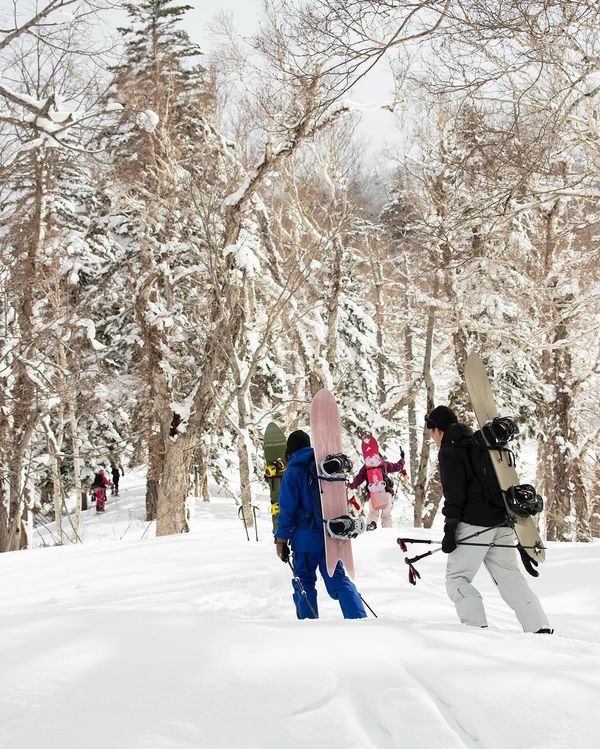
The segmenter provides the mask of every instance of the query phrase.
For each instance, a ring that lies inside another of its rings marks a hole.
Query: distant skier
[[[388,478],[388,474],[400,472],[403,483],[408,483],[408,475],[405,467],[404,454],[401,452],[401,459],[397,462],[386,461],[380,455],[377,448],[377,454],[364,456],[364,463],[352,481],[347,485],[349,490],[356,490],[361,484],[366,483],[365,490],[368,496],[369,469],[380,468],[385,482],[385,492],[388,497],[387,502],[382,509],[374,509],[371,502],[369,504],[370,510],[367,517],[367,530],[375,530],[379,519],[381,518],[381,525],[385,528],[392,527],[392,519],[391,514],[394,495],[392,480]]]
[[[110,463],[110,467],[112,480],[112,494],[118,497],[119,493],[119,482],[122,475],[124,476],[124,471],[122,466],[118,457],[111,457]]]
[[[446,574],[446,588],[462,623],[478,627],[487,627],[487,620],[481,596],[471,582],[483,562],[504,600],[514,611],[524,631],[536,633],[552,633],[546,616],[538,599],[529,587],[517,565],[517,557],[514,549],[486,545],[491,543],[512,545],[515,541],[513,531],[508,525],[506,513],[502,507],[492,504],[486,497],[486,488],[473,470],[469,456],[473,433],[469,427],[459,423],[454,412],[448,406],[437,406],[426,417],[426,426],[439,450],[439,468],[444,497],[443,513],[445,521],[442,551],[448,555]],[[457,545],[457,537],[464,537],[487,528],[491,528],[476,539],[483,546]],[[524,549],[520,555],[527,570],[533,569]]]
[[[96,471],[91,487],[94,500],[96,504],[96,512],[105,512],[106,494],[106,489],[107,487],[111,488],[113,486],[112,482],[108,479],[103,466],[99,466]]]
[[[340,560],[332,576],[327,575],[323,519],[314,453],[308,434],[300,429],[289,434],[286,445],[286,469],[283,475],[279,493],[279,511],[277,527],[274,533],[277,554],[284,563],[288,563],[291,545],[293,570],[298,579],[292,581],[294,602],[298,619],[309,619],[318,616],[316,584],[316,571],[318,567],[329,595],[339,603],[345,619],[366,618],[366,612],[356,587],[348,577]]]

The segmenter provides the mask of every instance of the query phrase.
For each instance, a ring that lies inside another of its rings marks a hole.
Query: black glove
[[[522,544],[517,544],[517,549],[520,555],[523,565],[525,569],[531,576],[538,577],[540,572],[534,568],[538,566],[538,562],[530,557],[527,553],[525,549],[520,545]]]
[[[442,544],[441,548],[444,553],[449,554],[453,552],[457,547],[456,537],[456,533],[457,523],[446,523],[444,531],[444,535],[442,540]]]
[[[286,539],[279,539],[275,538],[276,551],[278,556],[283,563],[287,563],[289,559],[290,553],[288,542]]]

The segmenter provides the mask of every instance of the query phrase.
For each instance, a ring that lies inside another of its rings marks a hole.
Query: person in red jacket
[[[112,488],[113,484],[108,478],[104,471],[104,466],[99,466],[96,471],[91,487],[93,496],[96,504],[96,512],[105,512],[106,494],[106,487]]]
[[[386,492],[389,496],[386,506],[380,510],[374,510],[371,508],[367,517],[367,530],[375,530],[381,513],[381,524],[383,528],[392,527],[392,522],[391,513],[394,495],[392,480],[387,478],[387,474],[400,472],[403,483],[408,482],[408,475],[405,466],[404,455],[401,450],[401,459],[397,462],[392,462],[382,459],[380,464],[386,484]],[[351,482],[347,485],[349,490],[354,490],[362,484],[367,482],[367,465],[363,464],[359,471]]]

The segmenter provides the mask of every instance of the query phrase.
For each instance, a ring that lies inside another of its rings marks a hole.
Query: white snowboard
[[[466,362],[464,376],[466,385],[476,417],[480,427],[498,415],[497,409],[487,374],[481,358],[475,353],[469,355]],[[514,531],[520,544],[524,547],[528,555],[537,562],[543,562],[545,558],[545,549],[536,523],[533,517],[526,518],[516,514],[507,505],[507,511],[514,524]],[[515,468],[509,464],[507,457],[496,450],[491,450],[490,454],[501,489],[505,491],[511,487],[521,483]]]

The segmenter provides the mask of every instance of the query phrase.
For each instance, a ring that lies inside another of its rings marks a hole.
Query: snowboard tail
[[[537,562],[543,562],[545,558],[545,549],[536,523],[533,517],[525,517],[516,513],[508,504],[506,497],[510,489],[521,484],[509,451],[501,449],[490,449],[490,455],[492,462],[504,500],[508,517],[519,543],[524,547],[527,554]],[[480,357],[474,353],[469,355],[466,362],[464,375],[466,385],[477,420],[481,428],[499,416],[485,367]],[[482,430],[485,439],[489,447],[494,448],[488,435]]]

